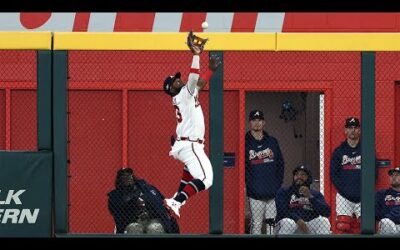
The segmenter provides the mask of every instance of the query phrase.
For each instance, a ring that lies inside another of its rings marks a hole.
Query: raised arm
[[[200,78],[197,83],[197,86],[199,90],[202,90],[204,87],[210,80],[215,71],[217,70],[222,63],[219,57],[215,56],[211,56],[209,60],[208,69]]]

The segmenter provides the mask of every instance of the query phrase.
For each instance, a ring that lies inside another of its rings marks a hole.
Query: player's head
[[[306,166],[302,165],[298,166],[293,170],[293,184],[297,186],[305,186],[303,185],[310,186],[312,183],[312,176],[311,172]]]
[[[345,124],[345,133],[347,138],[353,140],[358,140],[360,137],[361,133],[360,122],[358,118],[354,117],[350,117],[346,119]]]
[[[390,175],[389,181],[392,188],[400,188],[400,167],[396,167],[397,168],[390,169],[388,172],[389,177]]]
[[[263,112],[260,110],[259,110],[255,109],[257,110],[253,110],[249,113],[249,117],[250,129],[254,131],[262,131],[264,127],[265,124]]]
[[[164,81],[163,88],[166,93],[171,96],[174,96],[179,93],[179,92],[184,85],[184,84],[181,79],[181,74],[182,73],[178,72],[173,76],[168,76]]]
[[[133,173],[133,169],[128,167],[126,167],[118,170],[116,178],[115,183],[116,188],[119,188],[132,187],[135,182],[136,178]]]

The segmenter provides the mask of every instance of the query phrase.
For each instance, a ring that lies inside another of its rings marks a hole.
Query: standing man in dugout
[[[331,234],[330,228],[331,226],[328,218],[331,211],[322,194],[318,191],[311,189],[312,179],[311,171],[303,165],[296,167],[293,171],[293,184],[287,188],[281,187],[276,194],[276,199],[277,215],[276,220],[278,221],[275,230],[276,234],[291,234],[295,233],[312,234]]]
[[[282,185],[284,174],[284,160],[277,139],[271,136],[264,130],[265,124],[264,116],[262,110],[252,110],[249,115],[249,121],[250,131],[247,132],[245,138],[246,185],[247,196],[249,201],[251,218],[250,234],[261,234],[262,225],[265,218],[273,230],[266,230],[267,235],[273,233],[274,219],[276,215],[275,200],[275,196],[277,191]]]
[[[361,216],[361,138],[361,130],[359,118],[354,117],[348,117],[345,122],[345,131],[346,138],[334,151],[330,163],[330,174],[331,180],[337,191],[336,200],[336,228],[339,234],[360,234]],[[377,172],[376,161],[374,167]]]
[[[381,190],[376,193],[375,202],[375,213],[376,221],[379,222],[378,227],[378,234],[400,234],[400,167],[397,167],[388,171],[389,178],[390,188]]]
[[[211,163],[204,151],[205,131],[205,125],[203,112],[199,100],[199,93],[210,80],[213,74],[222,62],[216,57],[210,57],[209,61],[208,70],[200,76],[200,55],[203,51],[207,39],[202,39],[194,35],[192,31],[188,33],[187,44],[193,55],[187,83],[185,84],[181,79],[181,74],[179,71],[172,76],[168,76],[164,82],[163,89],[168,95],[172,97],[172,104],[175,109],[175,115],[177,122],[176,133],[176,137],[169,154],[184,164],[183,174],[180,187],[173,197],[169,199],[165,199],[165,205],[173,216],[180,219],[180,207],[192,196],[211,187],[213,180],[213,171]]]

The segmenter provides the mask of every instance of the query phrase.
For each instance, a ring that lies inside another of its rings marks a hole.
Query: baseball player
[[[173,198],[165,199],[165,206],[170,210],[171,214],[178,218],[180,217],[180,208],[186,201],[190,197],[201,191],[206,190],[212,185],[213,179],[213,172],[211,163],[204,151],[204,140],[205,128],[204,117],[199,100],[199,93],[210,79],[217,68],[220,66],[221,62],[218,57],[211,57],[209,61],[208,70],[205,74],[200,77],[200,54],[202,53],[204,44],[200,46],[192,44],[193,33],[190,32],[188,38],[188,45],[193,54],[193,57],[187,84],[181,80],[181,73],[177,72],[174,76],[169,76],[165,79],[163,87],[165,92],[172,97],[172,105],[175,107],[177,124],[176,131],[176,137],[169,155],[182,162],[186,166],[183,172],[183,177],[181,182],[187,182],[182,189],[175,194]]]
[[[336,228],[339,234],[352,233],[360,233],[360,227],[361,205],[360,201],[361,169],[361,146],[360,139],[361,131],[359,119],[355,117],[350,117],[346,119],[345,126],[345,130],[346,140],[342,142],[340,146],[335,149],[330,164],[330,172],[331,180],[336,188],[337,192],[336,199],[336,211],[337,215],[336,220]]]
[[[274,231],[278,234],[308,233],[315,234],[330,234],[330,223],[328,218],[330,215],[330,208],[323,196],[320,192],[309,188],[312,182],[312,176],[310,170],[303,165],[296,167],[293,171],[293,184],[287,188],[282,187],[278,191],[275,198],[276,202],[277,214],[276,220],[278,221]]]
[[[379,227],[378,234],[400,234],[400,167],[397,167],[388,171],[389,177],[390,188],[381,190],[376,193],[375,204],[375,215],[376,219],[379,223]]]
[[[261,234],[262,224],[265,218],[267,222],[272,222],[270,226],[270,230],[266,230],[266,234],[273,234],[274,219],[276,215],[275,200],[275,194],[282,184],[284,175],[284,162],[280,148],[277,139],[271,136],[264,130],[265,124],[263,112],[260,110],[252,110],[249,115],[249,119],[250,131],[247,132],[245,137],[246,167],[245,176],[246,174],[246,191],[249,202],[251,215],[250,234]]]

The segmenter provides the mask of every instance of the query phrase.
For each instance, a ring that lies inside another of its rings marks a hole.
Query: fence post
[[[361,221],[361,234],[375,234],[375,174],[375,116],[375,52],[362,52],[361,57],[361,118],[362,138],[361,142],[362,149],[361,153],[362,157],[361,180],[361,208],[362,212]]]
[[[53,97],[53,124],[54,132],[53,136],[54,140],[54,182],[55,204],[55,233],[68,233],[68,188],[67,137],[67,76],[68,62],[67,51],[54,51],[53,54]]]
[[[209,198],[209,230],[210,234],[223,234],[223,192],[224,174],[223,151],[224,150],[223,143],[223,98],[223,63],[218,70],[214,74],[209,84],[209,124],[209,136],[210,140],[209,144],[210,160],[213,167],[213,184],[210,189]],[[217,56],[223,61],[223,52],[210,52],[208,56]]]
[[[46,51],[42,50],[37,52],[37,108],[37,122],[38,144],[37,146],[39,151],[42,150],[52,150],[52,102],[51,69],[51,61],[52,51]]]

